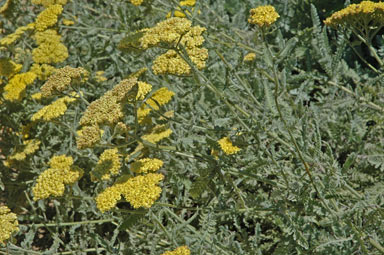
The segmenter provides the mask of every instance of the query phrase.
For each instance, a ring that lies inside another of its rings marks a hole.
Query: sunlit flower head
[[[0,40],[0,45],[7,46],[12,44],[22,36],[26,31],[31,30],[35,28],[35,23],[30,23],[29,25],[23,26],[17,28],[14,33],[8,35],[1,39]]]
[[[265,5],[267,6],[260,6],[256,8],[250,10],[250,16],[248,20],[249,23],[258,25],[260,27],[268,27],[271,25],[280,17],[278,13],[276,12],[274,7],[270,5]]]
[[[131,3],[136,6],[140,6],[143,2],[145,0],[130,0]]]
[[[352,4],[341,10],[336,12],[326,19],[324,22],[327,26],[330,26],[336,28],[340,25],[341,26],[345,26],[349,25],[356,28],[369,29],[377,29],[374,27],[384,25],[384,3],[380,2],[376,3],[371,1],[363,1],[358,4]]]
[[[42,142],[36,139],[31,139],[29,140],[25,140],[23,143],[23,149],[13,154],[8,157],[9,160],[13,160],[20,161],[26,159],[27,156],[34,153],[34,152],[38,150],[41,143]]]
[[[154,144],[165,138],[169,137],[172,133],[172,130],[168,128],[164,125],[158,125],[154,127],[150,133],[142,136],[141,138],[146,141]]]
[[[252,52],[250,53],[249,53],[245,55],[243,60],[246,62],[250,62],[254,60],[256,58],[256,54]]]
[[[31,72],[27,72],[25,73],[17,74],[15,75],[10,79],[8,84],[4,87],[4,91],[3,95],[6,100],[13,101],[17,101],[21,100],[24,96],[25,92],[27,86],[33,83],[37,76],[33,73]]]
[[[42,108],[32,116],[31,120],[33,121],[42,120],[46,121],[50,121],[59,117],[63,115],[67,110],[67,104],[76,100],[75,98],[71,98],[71,97],[66,96],[61,98],[60,98],[48,105]]]
[[[143,173],[154,172],[161,168],[163,165],[163,161],[159,159],[153,158],[143,158],[145,159],[140,159],[132,163],[131,162],[130,170],[136,173]]]
[[[92,147],[100,141],[104,131],[100,129],[97,125],[92,125],[90,126],[86,126],[81,129],[82,130],[77,131],[78,136],[76,138],[76,144],[78,149],[83,149]]]
[[[38,15],[36,19],[36,24],[35,29],[38,31],[43,31],[52,26],[56,24],[58,20],[58,16],[62,13],[63,9],[62,5],[58,4],[54,4],[49,6]]]

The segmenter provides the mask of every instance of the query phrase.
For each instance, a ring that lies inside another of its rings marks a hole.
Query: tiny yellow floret
[[[241,150],[239,147],[233,145],[231,141],[230,141],[228,137],[224,137],[218,141],[218,143],[225,154],[229,155],[231,154],[235,154]]]
[[[190,249],[186,246],[182,246],[180,247],[179,247],[173,251],[168,251],[162,254],[163,255],[190,255]]]

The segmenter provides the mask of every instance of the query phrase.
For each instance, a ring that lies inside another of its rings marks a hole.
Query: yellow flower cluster
[[[65,66],[65,67],[58,69],[55,70],[53,74],[48,79],[45,83],[41,88],[41,92],[44,97],[48,97],[56,93],[60,93],[66,90],[73,81],[81,81],[83,77],[87,77],[88,73],[86,70],[80,67],[78,68],[74,68],[69,66]]]
[[[265,5],[267,6],[260,6],[256,8],[250,10],[250,16],[248,20],[249,24],[256,24],[260,27],[268,27],[271,25],[280,17],[278,13],[276,12],[274,7],[270,5]]]
[[[67,2],[67,0],[32,0],[32,4],[39,4],[45,6],[43,7],[48,7],[52,5],[58,4],[61,5],[65,5]]]
[[[189,74],[191,70],[190,66],[185,61],[178,53],[177,51],[181,51],[181,45],[184,47],[189,57],[199,70],[205,67],[205,62],[208,57],[208,50],[200,47],[203,43],[204,39],[201,34],[207,29],[197,26],[192,27],[192,22],[184,18],[174,17],[158,23],[155,27],[151,28],[143,29],[144,34],[140,39],[140,44],[143,49],[147,49],[149,47],[153,47],[161,43],[166,43],[175,48],[174,50],[170,50],[156,58],[152,68],[155,74],[165,74],[167,73],[180,75],[183,74]]]
[[[161,168],[163,165],[163,161],[159,159],[153,158],[144,158],[136,161],[131,164],[131,171],[135,172],[136,173],[143,173],[154,172]]]
[[[218,141],[218,143],[223,151],[224,151],[224,153],[228,155],[237,153],[238,152],[241,150],[239,147],[233,145],[231,141],[230,141],[228,137],[224,137]]]
[[[81,129],[82,130],[77,131],[78,137],[77,135],[76,140],[77,148],[82,149],[89,148],[100,141],[104,131],[100,129],[97,125],[93,125],[91,126],[86,126]]]
[[[134,92],[132,90],[137,83],[137,78],[131,78],[129,79],[124,79],[111,90],[106,93],[101,97],[90,104],[87,108],[79,122],[83,126],[101,125],[104,124],[111,125],[116,123],[123,116],[121,103],[124,99],[128,97],[130,92]]]
[[[124,176],[117,181],[113,186],[109,187],[97,196],[96,200],[97,208],[102,212],[109,210],[116,206],[116,204],[121,198],[121,194],[134,208],[138,208],[142,207],[146,208],[150,208],[153,204],[159,197],[161,192],[161,187],[157,186],[160,181],[165,177],[161,174],[150,173],[144,176],[140,175],[135,177],[129,178]]]
[[[33,83],[36,78],[36,74],[35,74],[31,72],[28,72],[24,73],[14,75],[11,79],[10,79],[8,84],[4,87],[4,91],[3,95],[6,100],[13,101],[17,101],[21,100],[24,95],[26,87],[31,84]]]
[[[144,0],[130,0],[130,1],[133,5],[138,6],[142,4]]]
[[[17,215],[11,212],[9,208],[6,206],[0,206],[0,244],[4,245],[6,240],[10,238],[12,233],[19,230],[18,225]]]
[[[152,90],[152,85],[149,84],[141,81],[138,81],[138,91],[136,96],[136,100],[144,100],[145,96]]]
[[[256,54],[254,53],[249,53],[245,55],[243,60],[246,62],[250,62],[254,60],[256,58]]]
[[[55,71],[55,67],[52,66],[47,64],[37,64],[35,63],[31,66],[30,71],[36,74],[38,79],[43,81],[47,80],[50,75]]]
[[[58,4],[53,4],[55,5],[50,5],[37,16],[35,23],[36,23],[35,28],[38,31],[43,31],[52,26],[56,24],[58,20],[58,16],[62,13],[63,9],[62,5]]]
[[[63,25],[67,26],[71,26],[71,25],[75,24],[75,21],[68,19],[63,19],[62,21]]]
[[[376,3],[371,1],[363,1],[358,4],[352,4],[328,17],[324,22],[328,26],[334,27],[335,29],[339,25],[343,26],[348,24],[354,26],[359,26],[366,27],[368,23],[372,27],[379,25],[384,25],[384,3],[380,2]]]
[[[145,104],[144,104],[139,108],[137,112],[138,122],[142,123],[151,111],[152,109],[157,110],[159,110],[159,107],[167,103],[171,100],[175,93],[167,89],[166,87],[163,87],[158,90],[147,100]]]
[[[36,33],[34,37],[38,46],[38,47],[33,49],[32,52],[33,61],[36,63],[46,63],[46,64],[63,62],[68,56],[68,51],[65,45],[61,43],[61,36],[57,34],[56,30],[50,29],[49,29]]]
[[[9,78],[21,71],[22,66],[21,64],[17,64],[12,61],[12,60],[5,58],[0,58],[0,76],[4,76],[8,78]]]
[[[110,175],[116,175],[118,174],[121,167],[120,156],[117,149],[115,148],[113,149],[108,149],[103,152],[100,156],[99,160],[94,170],[92,171],[91,176],[93,181],[100,180],[106,180],[110,179]]]
[[[29,25],[23,26],[17,28],[14,33],[8,35],[0,40],[0,45],[5,46],[11,45],[13,43],[23,35],[26,31],[31,30],[35,28],[35,23],[30,23]]]
[[[142,136],[141,138],[146,141],[155,144],[161,140],[168,137],[172,134],[172,130],[168,128],[164,125],[158,125],[154,127],[150,133]]]
[[[48,105],[47,105],[42,108],[31,117],[31,120],[34,121],[42,120],[46,121],[50,121],[61,116],[66,112],[67,108],[67,104],[76,100],[75,98],[71,98],[71,97],[66,96],[61,98],[60,98]]]
[[[186,246],[182,246],[180,247],[179,247],[173,251],[168,251],[162,254],[163,255],[190,255],[190,249]]]
[[[25,140],[23,143],[23,147],[21,151],[19,150],[13,154],[11,155],[3,162],[4,166],[9,167],[11,167],[15,162],[25,160],[27,156],[32,154],[37,150],[38,150],[41,143],[39,140],[35,139],[31,139],[29,140]]]
[[[36,184],[32,189],[33,195],[33,199],[36,201],[40,199],[44,199],[50,196],[62,196],[64,192],[65,188],[65,184],[71,184],[75,182],[81,178],[84,172],[79,168],[73,165],[73,161],[72,157],[68,157],[63,155],[52,157],[49,163],[50,167],[41,174],[39,176],[37,179]]]

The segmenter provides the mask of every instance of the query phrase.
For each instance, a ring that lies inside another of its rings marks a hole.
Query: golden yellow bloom
[[[245,55],[243,60],[246,62],[248,62],[252,61],[256,58],[256,54],[254,53],[247,53],[249,54]]]
[[[97,71],[96,74],[95,78],[97,82],[102,82],[107,80],[107,79],[104,75],[104,71]]]
[[[384,3],[380,2],[376,3],[371,1],[363,1],[358,4],[352,4],[341,10],[333,14],[324,21],[325,25],[337,28],[338,25],[344,26],[346,25],[350,25],[356,28],[369,29],[376,29],[376,26],[380,25],[384,25]]]
[[[52,26],[56,24],[58,20],[58,16],[62,13],[63,9],[62,5],[58,4],[54,4],[49,6],[38,15],[36,19],[36,25],[35,27],[37,31],[43,31]]]
[[[13,160],[19,161],[23,160],[29,155],[33,153],[37,150],[39,149],[39,145],[42,143],[39,140],[35,139],[29,139],[31,140],[26,140],[23,142],[23,146],[24,146],[23,150],[12,155],[8,157],[8,160],[14,161]]]
[[[30,72],[32,72],[36,74],[38,79],[43,81],[47,80],[50,75],[56,70],[55,67],[52,66],[47,64],[42,64],[42,65],[34,63],[31,67],[30,70]]]
[[[62,21],[63,25],[70,26],[76,23],[72,20],[68,19],[63,19]]]
[[[36,201],[40,199],[44,199],[50,196],[62,196],[64,192],[65,188],[65,184],[71,184],[75,182],[82,177],[83,173],[81,169],[77,167],[72,165],[74,160],[70,157],[63,155],[52,157],[49,163],[50,167],[42,173],[41,173],[37,179],[36,184],[32,189],[33,195],[33,199]]]
[[[196,0],[187,0],[185,1],[180,1],[179,5],[182,6],[189,6],[191,7],[195,6],[196,2]],[[176,17],[184,18],[186,15],[181,11],[180,10],[179,6],[176,11],[175,11],[173,16]],[[171,17],[171,12],[169,12],[166,17],[169,18]],[[188,15],[192,15],[191,14],[187,9],[186,12]],[[192,12],[194,10],[192,7]],[[200,11],[199,12],[200,14]]]
[[[163,161],[159,159],[153,158],[143,158],[145,159],[140,159],[132,163],[131,164],[131,170],[136,173],[143,173],[154,172],[161,168],[163,165]]]
[[[22,66],[21,64],[17,64],[12,61],[12,60],[5,58],[0,58],[0,76],[5,76],[8,78],[12,77],[13,75],[21,71]]]
[[[110,179],[110,174],[114,175],[118,174],[121,167],[120,156],[122,156],[118,153],[118,149],[114,148],[115,149],[108,149],[103,152],[100,156],[99,160],[94,170],[92,171],[91,176],[93,180],[106,180]]]
[[[249,24],[256,24],[260,27],[267,27],[274,23],[279,17],[280,17],[278,13],[276,12],[274,7],[270,5],[265,5],[267,6],[260,6],[256,8],[250,10],[250,16],[248,20]]]
[[[90,104],[87,108],[80,120],[80,125],[91,125],[106,124],[110,125],[114,124],[120,120],[123,116],[122,109],[122,101],[128,97],[135,85],[137,85],[137,78],[124,79],[111,90],[106,93],[101,97]]]
[[[9,82],[4,88],[4,93],[3,95],[6,100],[13,101],[17,101],[21,100],[24,95],[25,90],[27,86],[28,85],[32,84],[36,78],[36,74],[35,74],[31,72],[27,72],[25,73],[17,74],[12,77],[9,81]]]
[[[162,254],[163,255],[190,255],[190,249],[186,246],[182,246],[180,247],[179,247],[173,251],[168,251]]]
[[[68,50],[64,44],[60,43],[43,43],[38,46],[38,47],[33,49],[32,52],[32,57],[34,62],[40,64],[44,63],[48,64],[53,63],[58,63],[62,62],[68,58]]]
[[[104,212],[109,210],[115,207],[117,202],[121,199],[121,193],[119,189],[118,190],[119,186],[113,186],[107,188],[96,197],[96,203],[97,207],[100,211],[104,213]]]
[[[6,240],[10,238],[12,233],[19,230],[18,225],[17,215],[11,212],[9,208],[6,206],[0,206],[0,244],[4,245]]]
[[[88,74],[88,72],[84,69],[80,67],[78,68],[74,68],[69,66],[65,66],[65,67],[58,69],[55,70],[54,74],[49,77],[47,81],[41,88],[42,95],[45,97],[48,97],[56,93],[60,93],[66,90],[72,82],[77,81],[81,81],[84,76],[85,78]]]
[[[228,137],[224,137],[218,141],[218,143],[223,151],[224,151],[224,153],[228,155],[237,153],[238,152],[241,150],[239,147],[233,145],[231,141],[230,141]]]
[[[130,0],[130,1],[133,5],[138,6],[142,4],[144,0]]]
[[[32,0],[32,3],[35,4],[40,4],[44,6],[44,7],[48,7],[52,5],[58,4],[61,5],[65,5],[67,2],[67,0]]]
[[[146,118],[151,111],[152,109],[148,107],[145,106],[147,105],[142,105],[137,111],[137,115],[138,123],[144,123],[146,119]]]
[[[35,28],[35,23],[31,23],[25,26],[22,26],[16,29],[14,33],[8,35],[0,40],[0,45],[1,45],[5,46],[10,45],[13,43],[23,35],[26,31],[31,30]]]
[[[83,149],[92,147],[100,141],[104,131],[100,129],[97,125],[94,125],[90,126],[86,126],[77,132],[79,134],[76,138],[76,142],[78,150],[79,149]]]
[[[168,50],[167,52],[157,57],[156,58],[153,62],[152,70],[156,75],[167,74],[167,73],[171,74],[180,75],[189,74],[191,70],[191,67],[178,55],[176,51],[172,50]]]
[[[152,90],[152,85],[149,84],[144,82],[138,81],[138,91],[136,96],[136,100],[143,100],[148,93]]]
[[[157,186],[160,181],[164,179],[164,175],[160,174],[149,173],[149,174],[142,176],[138,176],[128,179],[124,182],[116,184],[119,185],[119,189],[126,200],[136,209],[142,207],[146,208],[150,208],[153,204],[159,197],[161,192],[161,188]]]
[[[33,121],[42,120],[46,121],[50,121],[60,116],[64,115],[67,109],[67,104],[76,100],[75,98],[71,98],[71,97],[66,96],[61,98],[60,98],[55,101],[52,103],[42,108],[32,116],[31,120]]]
[[[172,134],[172,130],[168,128],[167,129],[165,125],[159,125],[155,126],[151,132],[151,133],[144,135],[141,138],[144,140],[152,143],[156,143],[163,139],[168,137]]]
[[[158,110],[159,108],[159,106],[161,106],[169,102],[175,94],[173,91],[168,90],[168,88],[166,87],[162,87],[154,93],[153,94],[150,99],[148,99],[146,103],[152,107],[153,109]]]
[[[183,18],[174,17],[158,23],[155,27],[151,28],[143,29],[144,35],[140,39],[141,48],[145,49],[155,46],[161,42],[169,43],[169,44],[173,45],[177,43],[182,35],[185,35],[190,29],[192,24],[190,20]]]

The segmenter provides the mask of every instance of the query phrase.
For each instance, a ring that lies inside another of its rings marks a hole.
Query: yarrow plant
[[[384,45],[381,35],[384,8],[381,2],[363,1],[342,7],[333,1],[305,1],[289,4],[272,1],[254,7],[253,1],[139,0],[122,1],[9,0],[0,2],[0,190],[0,254],[144,254],[167,255],[214,254],[380,254],[384,252],[382,211],[384,184],[383,115],[384,109],[383,69]]]

